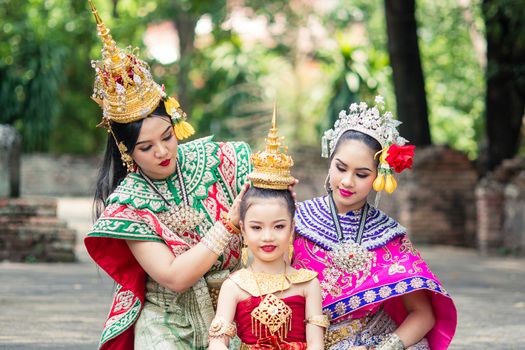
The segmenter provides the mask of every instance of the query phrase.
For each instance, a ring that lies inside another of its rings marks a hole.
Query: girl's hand
[[[242,188],[241,191],[234,200],[231,207],[230,208],[228,214],[228,218],[231,223],[238,227],[239,227],[240,215],[240,204],[243,197],[246,191],[250,186],[250,184],[249,183],[245,183]]]

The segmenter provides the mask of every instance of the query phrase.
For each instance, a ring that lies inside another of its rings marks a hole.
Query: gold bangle
[[[305,320],[305,322],[311,324],[319,326],[323,328],[327,328],[330,324],[329,320],[327,315],[321,314],[323,315],[318,315],[312,316]]]
[[[223,211],[222,213],[221,211],[220,218],[222,223],[229,232],[233,234],[240,234],[241,232],[239,228],[229,219],[228,214],[227,212]]]
[[[224,336],[230,337],[230,338],[235,336],[237,332],[236,325],[233,323],[228,323],[224,318],[220,317],[215,317],[210,326],[208,334],[209,338],[212,339],[220,338]]]
[[[405,350],[405,348],[404,344],[400,338],[396,333],[390,333],[390,335],[382,341],[379,343],[377,347],[375,347],[375,350]]]

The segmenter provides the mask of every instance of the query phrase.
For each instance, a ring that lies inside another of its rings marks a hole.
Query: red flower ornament
[[[388,154],[385,159],[390,166],[392,168],[398,173],[402,172],[405,169],[411,169],[413,163],[413,159],[415,146],[413,145],[399,146],[393,143],[388,149]]]

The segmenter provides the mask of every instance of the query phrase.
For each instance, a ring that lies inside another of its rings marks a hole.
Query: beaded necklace
[[[183,179],[181,170],[178,161],[176,167],[178,184],[181,190],[182,200],[180,204],[178,205],[171,204],[158,189],[150,178],[139,168],[139,173],[145,180],[148,184],[161,198],[165,202],[169,209],[166,211],[158,214],[161,221],[171,229],[180,235],[192,231],[204,221],[205,215],[192,207],[190,203],[187,191]]]
[[[329,294],[333,296],[339,296],[342,292],[341,284],[337,281],[345,274],[353,275],[356,277],[355,284],[356,287],[363,283],[366,278],[370,275],[371,268],[375,263],[376,258],[374,253],[367,250],[361,243],[365,227],[366,219],[369,209],[368,202],[364,205],[361,212],[358,231],[354,240],[343,241],[344,237],[341,227],[332,193],[333,192],[329,192],[328,197],[331,214],[339,242],[336,247],[327,253],[329,260],[329,268],[324,271],[324,280],[321,285],[323,298]]]

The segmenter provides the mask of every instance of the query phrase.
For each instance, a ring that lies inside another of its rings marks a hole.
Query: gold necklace
[[[273,335],[277,332],[281,340],[287,338],[288,330],[291,330],[291,320],[292,312],[291,308],[282,301],[280,297],[276,297],[273,293],[269,293],[263,299],[257,279],[253,270],[253,268],[251,268],[252,275],[257,285],[259,292],[260,303],[251,313],[251,318],[252,334],[258,337],[263,336],[268,336],[267,331],[268,329],[271,335]],[[282,284],[280,293],[282,298],[286,279],[286,262],[283,273]]]

